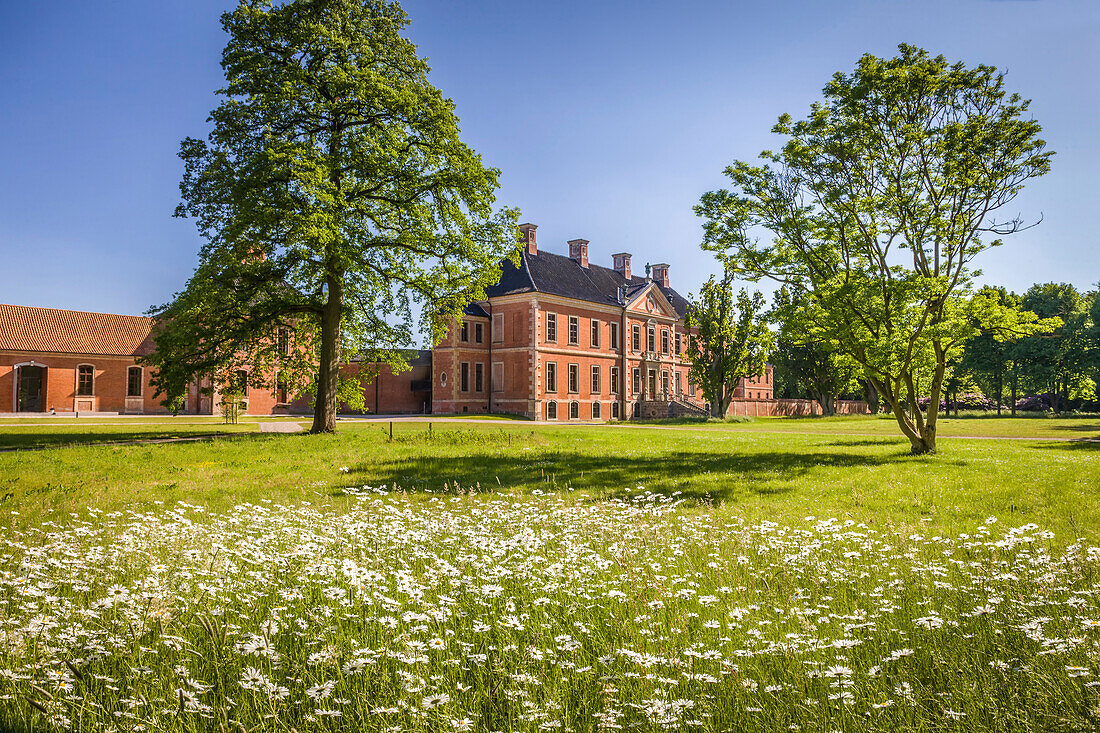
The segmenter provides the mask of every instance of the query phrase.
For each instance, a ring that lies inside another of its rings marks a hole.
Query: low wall
[[[823,414],[819,403],[814,400],[802,399],[733,399],[726,415],[748,417],[790,417],[819,415]],[[871,414],[866,402],[854,400],[838,400],[836,407],[836,415],[854,414]]]

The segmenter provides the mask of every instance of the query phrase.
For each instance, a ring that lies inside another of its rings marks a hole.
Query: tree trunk
[[[936,452],[936,434],[934,418],[930,426],[921,421],[915,411],[919,409],[911,390],[907,399],[914,411],[913,420],[907,415],[902,399],[895,390],[890,387],[890,383],[885,381],[875,382],[872,378],[872,383],[881,398],[887,405],[894,416],[902,432],[911,442],[911,453],[917,455]]]
[[[314,419],[310,433],[335,433],[340,354],[339,349],[341,334],[343,299],[342,283],[333,278],[327,280],[328,299],[323,309],[321,319],[321,338],[317,393],[314,408]]]
[[[830,417],[836,415],[836,396],[819,393],[814,396],[816,400],[822,408],[822,415],[825,417]]]
[[[1003,375],[999,370],[998,372],[996,382],[996,389],[997,411],[998,416],[1002,415],[1003,382]]]
[[[1011,416],[1016,418],[1017,388],[1018,390],[1018,376],[1014,370],[1013,372],[1011,386]]]
[[[879,394],[873,383],[870,379],[865,379],[865,390],[866,400],[871,414],[878,414],[880,410],[879,398]]]

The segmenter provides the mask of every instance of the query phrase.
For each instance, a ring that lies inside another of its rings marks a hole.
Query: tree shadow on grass
[[[1078,451],[1091,451],[1100,452],[1100,439],[1090,438],[1083,438],[1069,441],[1048,441],[1034,444],[1035,447],[1048,450],[1052,449]]]
[[[1100,438],[1100,422],[1093,421],[1070,424],[1062,424],[1051,426],[1054,429],[1060,431],[1083,432],[1095,433]]]
[[[410,492],[438,492],[455,482],[463,489],[479,486],[481,491],[496,491],[500,489],[591,490],[608,497],[622,497],[642,486],[653,492],[669,495],[675,492],[687,499],[717,503],[736,501],[739,497],[782,494],[791,490],[794,481],[811,479],[814,473],[885,465],[901,457],[892,455],[859,455],[830,452],[773,451],[744,453],[678,451],[639,456],[596,455],[565,451],[546,451],[527,456],[498,452],[453,457],[419,456],[405,460],[386,461],[352,468],[351,473],[361,484],[395,486]]]
[[[90,430],[85,432],[59,431],[10,432],[0,435],[0,452],[38,451],[52,448],[97,446],[102,447],[150,444],[166,444],[229,439],[267,438],[277,434],[248,431],[194,430],[167,427],[163,430],[138,430],[111,432]]]

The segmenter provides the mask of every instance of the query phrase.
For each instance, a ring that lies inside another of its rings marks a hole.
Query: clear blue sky
[[[1008,70],[1008,87],[1033,100],[1032,110],[1056,156],[1051,174],[1031,183],[1015,207],[1029,220],[1044,215],[1045,222],[984,257],[985,279],[1020,291],[1036,281],[1067,281],[1086,289],[1100,280],[1100,247],[1097,240],[1100,96],[1100,1],[985,0],[738,2],[553,2],[408,0],[412,37],[433,67],[432,81],[457,103],[465,140],[503,171],[501,201],[521,207],[524,220],[537,223],[540,248],[565,253],[568,238],[588,238],[593,261],[609,265],[611,252],[632,251],[637,272],[648,262],[671,262],[671,283],[683,293],[695,292],[715,266],[699,248],[700,226],[691,208],[704,191],[721,186],[724,165],[776,145],[769,128],[783,111],[801,118],[834,71],[850,71],[862,52],[891,56],[903,40],[969,64],[986,63]],[[136,2],[2,2],[0,10],[0,302],[137,314],[170,298],[192,272],[201,242],[191,221],[172,218],[182,167],[175,154],[183,136],[204,136],[221,77],[219,14],[233,3],[210,0],[143,0]]]

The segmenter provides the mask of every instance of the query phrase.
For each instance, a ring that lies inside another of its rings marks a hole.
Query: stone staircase
[[[675,398],[668,402],[668,417],[672,418],[677,417],[708,417],[709,413],[701,407],[682,399]]]

